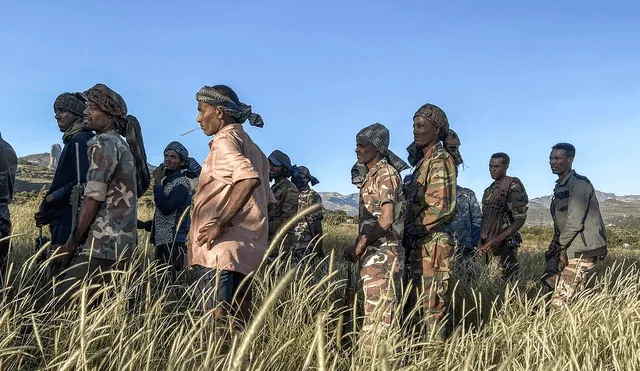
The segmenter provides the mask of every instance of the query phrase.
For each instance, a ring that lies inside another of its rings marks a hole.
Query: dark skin
[[[56,263],[63,267],[67,267],[79,246],[80,241],[91,225],[96,216],[102,202],[86,197],[83,201],[80,209],[77,227],[70,241],[66,244],[61,246],[60,251],[61,255],[56,258]],[[84,112],[85,118],[85,122],[88,128],[95,131],[99,134],[114,130],[116,129],[115,123],[107,113],[99,109],[97,105],[92,102],[88,102]]]
[[[361,237],[355,245],[344,250],[344,257],[347,261],[356,262],[366,251],[367,247],[385,235],[391,227],[393,223],[393,205],[387,202],[382,208],[382,212],[378,220],[378,224],[367,234]],[[358,162],[366,165],[368,169],[373,168],[383,157],[371,143],[362,137],[358,137],[355,150]]]
[[[561,180],[565,179],[568,174],[572,171],[572,164],[574,160],[574,157],[568,157],[566,150],[562,149],[556,149],[551,152],[549,159],[551,169],[554,175],[555,174],[559,176],[557,177]]]
[[[416,144],[419,148],[422,148],[426,151],[438,142],[440,141],[440,134],[441,128],[436,126],[434,123],[420,116],[414,118],[413,129],[414,140]]]
[[[516,219],[509,227],[505,229],[499,234],[488,241],[483,246],[482,241],[478,241],[478,253],[486,253],[494,250],[498,247],[503,244],[506,239],[520,230],[525,225],[525,220],[520,219]],[[502,179],[506,176],[509,165],[505,163],[503,158],[491,158],[490,160],[489,169],[492,179],[498,181]]]
[[[241,211],[248,201],[256,188],[260,185],[260,179],[245,179],[234,184],[231,193],[229,202],[218,219],[212,219],[204,226],[198,230],[197,244],[202,245],[207,244],[207,249],[212,250],[214,241],[231,225],[231,220]],[[219,132],[222,128],[229,124],[234,124],[235,120],[218,107],[214,106],[198,101],[198,112],[197,121],[204,133],[208,136],[214,135]]]
[[[274,165],[270,160],[269,162],[269,176],[271,180],[277,181],[284,177],[284,167],[282,166],[278,166]]]
[[[161,185],[167,171],[178,171],[184,166],[184,162],[181,157],[178,153],[172,150],[168,150],[164,155],[164,160],[163,165],[156,168],[153,173],[154,181],[154,185]]]

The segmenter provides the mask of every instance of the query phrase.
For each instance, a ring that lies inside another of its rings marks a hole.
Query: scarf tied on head
[[[376,149],[387,161],[390,165],[400,172],[409,168],[409,165],[391,151],[388,149],[390,140],[389,130],[384,125],[376,123],[366,127],[359,132],[356,137],[365,139],[373,145]]]
[[[289,173],[291,175],[293,171],[293,167],[290,159],[288,155],[287,155],[283,152],[279,150],[274,150],[268,157],[269,161],[276,166],[281,166],[285,168]]]
[[[142,135],[140,124],[136,117],[127,114],[127,106],[122,96],[104,84],[99,83],[82,94],[86,100],[94,103],[104,112],[110,115],[114,121],[119,134],[124,137],[132,152],[135,162],[137,183],[137,195],[142,196],[148,188],[150,183],[150,175],[147,164],[147,158]]]
[[[67,142],[72,136],[86,129],[86,125],[84,122],[84,111],[87,106],[79,93],[63,93],[57,97],[53,104],[54,112],[61,109],[70,112],[78,117],[76,121],[63,133],[63,142]]]
[[[193,179],[198,178],[202,169],[200,164],[193,157],[189,157],[189,153],[185,146],[179,142],[173,141],[167,145],[163,153],[165,153],[170,150],[176,152],[181,158],[184,163],[183,167],[186,177]]]
[[[250,125],[262,128],[264,126],[264,122],[261,116],[256,113],[252,113],[252,110],[251,106],[241,102],[236,103],[233,100],[217,91],[213,87],[207,86],[203,86],[196,95],[196,100],[214,106],[220,107],[223,111],[236,120],[240,124],[244,123],[247,120],[249,120]]]
[[[299,189],[307,187],[309,182],[313,186],[318,185],[319,181],[316,177],[312,176],[309,169],[307,167],[294,165],[292,168],[292,181]]]

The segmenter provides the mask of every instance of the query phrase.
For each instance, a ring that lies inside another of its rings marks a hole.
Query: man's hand
[[[34,214],[35,224],[36,222],[36,227],[39,228],[47,224],[47,219],[44,213],[42,212],[37,212]]]
[[[165,167],[163,166],[159,166],[154,170],[153,174],[155,185],[160,185],[162,182],[162,180],[165,176]]]
[[[344,250],[344,258],[348,261],[354,262],[358,260],[365,252],[367,247],[366,242],[366,237],[362,237],[355,246],[350,247]]]
[[[478,255],[486,253],[491,253],[501,244],[495,239],[491,239],[487,242],[476,251]]]
[[[200,228],[198,232],[197,243],[199,247],[206,243],[207,245],[207,249],[210,250],[213,248],[213,241],[221,235],[224,231],[224,227],[215,221],[211,221],[201,228]]]
[[[68,267],[78,247],[78,244],[73,238],[72,241],[64,245],[60,245],[54,246],[50,249],[54,250],[60,247],[60,249],[56,255],[54,262],[55,265],[59,266],[61,271]]]

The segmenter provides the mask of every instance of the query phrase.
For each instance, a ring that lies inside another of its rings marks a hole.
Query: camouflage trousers
[[[553,293],[549,304],[551,309],[560,309],[568,304],[579,292],[583,291],[594,267],[595,262],[595,258],[576,258],[568,260],[568,264],[562,271],[557,279]]]
[[[449,285],[451,274],[452,263],[455,247],[453,239],[447,232],[435,232],[428,236],[412,242],[410,262],[411,272],[410,280],[413,284],[413,291],[410,297],[409,307],[416,305],[419,297],[422,302],[422,311],[421,315],[427,324],[434,324],[445,319],[451,295]]]
[[[391,326],[398,302],[399,291],[403,269],[402,265],[404,260],[402,246],[387,243],[379,246],[369,246],[361,260],[360,279],[361,277],[364,296],[364,315],[363,332],[370,342],[372,336],[385,331]]]

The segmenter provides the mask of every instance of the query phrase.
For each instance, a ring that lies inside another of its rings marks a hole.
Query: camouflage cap
[[[56,99],[53,106],[54,110],[63,109],[72,113],[78,116],[84,116],[84,112],[86,105],[79,93],[74,94],[72,93],[61,93]]]
[[[440,140],[443,141],[447,138],[449,130],[449,125],[447,117],[445,113],[442,109],[435,105],[429,103],[422,105],[414,115],[414,119],[417,117],[422,117],[427,120],[431,122],[440,129]]]

